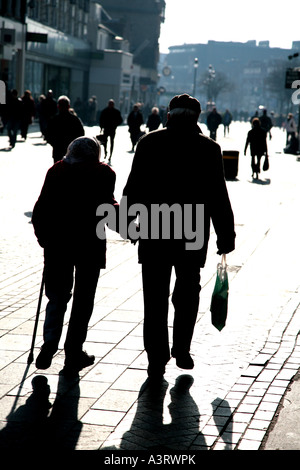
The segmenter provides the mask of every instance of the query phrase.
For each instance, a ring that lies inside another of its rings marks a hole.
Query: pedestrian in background
[[[18,91],[14,88],[8,95],[7,103],[6,108],[6,126],[8,134],[10,147],[11,149],[15,147],[18,132],[20,129],[23,118],[23,103],[21,99],[18,95]]]
[[[244,150],[244,154],[246,155],[248,145],[250,145],[251,163],[252,173],[252,177],[256,179],[259,177],[260,169],[260,162],[263,155],[267,155],[268,152],[267,147],[267,134],[265,130],[266,129],[262,129],[259,118],[254,118],[252,124],[252,129],[248,132]]]
[[[32,222],[38,242],[44,250],[44,268],[45,292],[48,299],[43,334],[44,342],[36,361],[36,368],[47,369],[51,364],[53,356],[57,351],[62,332],[64,317],[74,284],[73,303],[64,347],[65,355],[64,374],[73,375],[83,368],[93,364],[95,358],[83,351],[89,321],[92,314],[96,289],[100,271],[106,264],[106,240],[98,238],[96,234],[96,211],[98,206],[103,203],[117,206],[114,193],[116,175],[108,165],[100,162],[100,145],[95,138],[79,137],[70,144],[65,157],[48,170],[40,195],[33,209]]]
[[[46,95],[46,98],[41,101],[41,103],[40,114],[41,114],[45,129],[47,129],[48,124],[51,118],[57,114],[57,104],[56,100],[53,95],[53,90],[49,89]]]
[[[228,109],[227,108],[223,116],[222,120],[224,128],[224,138],[226,135],[226,131],[228,135],[229,133],[229,127],[232,121],[232,116]]]
[[[149,132],[158,129],[162,121],[160,116],[158,107],[153,107],[151,113],[152,114],[149,114],[146,127],[149,129]]]
[[[177,366],[184,369],[191,369],[195,366],[190,353],[190,348],[199,305],[200,281],[200,269],[205,266],[210,230],[211,219],[217,234],[218,254],[228,253],[234,249],[235,241],[234,220],[225,182],[221,149],[217,143],[203,135],[197,123],[201,110],[199,101],[186,94],[176,96],[170,101],[167,126],[145,135],[138,142],[131,170],[122,195],[127,198],[128,207],[144,205],[150,215],[154,204],[167,204],[169,208],[174,204],[179,204],[183,212],[186,204],[191,204],[192,211],[197,211],[197,204],[204,204],[203,242],[192,249],[186,249],[187,235],[185,230],[178,239],[174,225],[170,224],[170,238],[163,237],[162,228],[156,239],[140,238],[138,250],[139,262],[142,266],[142,272],[144,303],[144,343],[148,358],[148,378],[161,379],[165,371],[165,367],[170,358],[168,331],[168,307],[171,273],[174,266],[176,277],[175,286],[172,297],[175,313],[173,327],[173,342],[171,353],[176,360]],[[148,235],[157,223],[149,217]],[[183,160],[182,155],[188,155],[188,163]],[[145,227],[140,224],[140,234]],[[195,216],[191,221],[195,228]]]
[[[100,130],[103,130],[104,146],[105,154],[105,158],[107,158],[107,151],[108,137],[110,140],[110,153],[108,161],[110,165],[114,147],[114,141],[117,127],[123,123],[123,119],[119,110],[115,107],[115,103],[113,99],[110,99],[106,108],[101,112],[99,122]]]
[[[141,126],[144,122],[143,117],[138,104],[134,104],[132,111],[129,114],[127,120],[128,128],[130,135],[132,146],[132,151],[134,151],[137,142],[140,137],[141,137],[142,133],[140,128]]]
[[[286,130],[286,145],[288,145],[291,139],[292,141],[295,136],[296,136],[297,126],[294,118],[292,113],[290,113],[287,115],[286,126],[285,124]]]
[[[81,99],[82,98],[78,97],[77,98],[74,103],[74,109],[78,117],[83,121],[84,112],[83,114],[84,107],[84,104]]]
[[[255,118],[259,118],[259,114],[257,110],[256,110],[254,115],[250,118],[250,122],[251,126],[253,125],[253,121]]]
[[[36,108],[37,114],[39,121],[39,125],[42,137],[45,138],[47,125],[47,121],[44,115],[43,110],[43,102],[46,98],[47,97],[43,94],[41,94],[38,99],[37,105]]]
[[[26,90],[21,98],[23,103],[23,109],[21,125],[21,137],[26,141],[29,125],[33,123],[34,118],[36,114],[36,108],[35,103],[30,90]]]
[[[272,120],[271,119],[267,114],[267,110],[265,109],[264,108],[262,116],[260,116],[259,121],[260,119],[261,128],[266,131],[267,136],[269,133],[269,138],[271,141],[272,136],[271,133],[271,129],[273,126]]]
[[[57,104],[58,110],[58,114],[51,118],[47,126],[46,133],[47,142],[52,146],[53,150],[52,156],[53,156],[54,163],[62,159],[65,155],[69,144],[76,138],[84,135],[85,133],[81,120],[70,111],[70,99],[66,96],[63,95],[59,97]]]
[[[88,101],[88,124],[89,126],[93,126],[96,125],[97,107],[97,98],[94,94]]]
[[[220,114],[218,113],[216,108],[213,108],[211,112],[208,114],[207,119],[207,125],[208,129],[210,132],[210,138],[213,138],[211,139],[216,140],[217,130],[219,126],[222,122],[222,118]]]

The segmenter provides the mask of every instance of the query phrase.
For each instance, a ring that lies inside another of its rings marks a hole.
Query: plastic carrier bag
[[[228,302],[229,284],[228,279],[226,259],[226,255],[222,255],[222,259],[221,263],[218,263],[217,268],[216,280],[212,296],[210,309],[211,313],[211,321],[214,326],[220,331],[223,329],[226,323],[228,307]]]

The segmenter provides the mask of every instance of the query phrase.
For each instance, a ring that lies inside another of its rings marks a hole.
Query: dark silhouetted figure
[[[53,148],[53,157],[54,163],[62,159],[65,155],[69,144],[76,138],[84,135],[85,133],[81,120],[70,111],[70,99],[66,96],[60,96],[57,104],[58,108],[58,114],[57,114],[49,120],[46,132],[46,140]]]
[[[101,112],[99,121],[100,129],[104,131],[103,135],[104,137],[104,141],[105,159],[107,156],[107,148],[108,138],[110,138],[110,153],[108,161],[110,165],[114,147],[114,141],[117,127],[123,123],[123,119],[119,110],[115,107],[115,103],[113,99],[110,99],[106,108]]]
[[[151,114],[148,117],[147,124],[146,126],[149,130],[149,132],[158,129],[162,121],[160,116],[159,114],[159,110],[157,107],[153,107],[152,110]]]
[[[228,135],[229,133],[229,127],[232,121],[232,116],[228,109],[227,108],[223,116],[222,120],[224,128],[224,138],[226,135],[226,131]]]
[[[87,112],[87,125],[92,126],[96,125],[97,105],[97,98],[94,94],[88,101]]]
[[[33,210],[32,221],[35,233],[39,243],[44,249],[44,267],[45,291],[48,301],[44,326],[44,343],[40,353],[36,360],[36,368],[47,369],[51,364],[52,358],[58,348],[63,326],[64,317],[74,284],[73,304],[64,348],[65,352],[65,372],[73,374],[94,362],[94,356],[90,356],[81,349],[86,338],[88,325],[93,309],[95,295],[100,269],[105,268],[106,260],[106,242],[105,237],[98,238],[96,232],[96,208],[103,203],[118,206],[114,198],[115,174],[109,166],[100,162],[100,145],[95,138],[79,137],[70,144],[65,158],[55,164],[48,170],[42,190]]]
[[[32,124],[36,113],[36,108],[35,103],[30,90],[26,90],[21,98],[23,103],[23,114],[21,124],[21,137],[26,140],[28,131],[29,125]]]
[[[83,120],[84,110],[84,104],[80,97],[77,97],[76,101],[74,103],[74,110],[79,118],[82,120]]]
[[[286,145],[288,145],[291,138],[296,136],[297,127],[296,122],[294,118],[292,113],[290,113],[287,115],[286,126],[285,124],[286,130]]]
[[[127,119],[128,129],[129,131],[132,144],[132,151],[134,151],[136,144],[138,140],[141,136],[142,135],[140,127],[144,122],[142,113],[141,112],[138,104],[135,104],[132,110],[129,114]]]
[[[21,125],[23,117],[23,104],[21,99],[19,98],[17,89],[13,89],[8,95],[8,98],[6,108],[6,125],[10,144],[10,148],[14,148],[16,143],[18,131],[20,130]]]
[[[222,122],[222,118],[220,114],[217,112],[216,108],[212,108],[214,109],[208,114],[207,119],[207,125],[208,129],[210,132],[210,138],[213,138],[211,139],[216,140],[217,130],[219,126]]]
[[[43,102],[46,100],[46,96],[42,94],[41,94],[38,99],[38,102],[36,108],[37,114],[39,121],[39,125],[42,136],[43,137],[45,138],[47,125],[47,120],[44,114],[43,106]]]
[[[248,133],[245,145],[244,154],[246,155],[247,150],[249,143],[250,145],[252,176],[256,179],[259,177],[260,169],[260,163],[262,155],[267,155],[267,140],[266,142],[267,135],[265,130],[261,126],[259,118],[254,118],[252,124],[252,129]]]
[[[176,96],[170,101],[167,126],[144,136],[138,142],[131,170],[123,193],[129,208],[134,204],[147,208],[148,217],[145,224],[140,217],[140,234],[146,233],[144,229],[148,228],[146,235],[140,236],[138,252],[142,270],[144,305],[144,343],[149,362],[148,371],[149,377],[161,378],[165,370],[165,366],[170,358],[168,331],[168,305],[171,273],[174,266],[176,277],[176,282],[172,297],[175,313],[173,327],[173,344],[171,353],[179,367],[190,370],[194,365],[190,352],[190,348],[199,305],[200,281],[200,268],[205,266],[210,230],[211,219],[217,235],[218,254],[228,253],[234,249],[235,243],[234,220],[225,182],[221,149],[217,143],[203,135],[197,123],[201,110],[199,101],[186,94]],[[171,209],[174,204],[178,207],[183,218],[175,223],[170,213],[169,233],[165,237],[163,223],[169,218],[162,216],[158,225],[156,218],[151,216],[151,211],[161,205]],[[203,219],[197,224],[196,212],[204,205]],[[181,230],[181,222],[186,216],[185,230]],[[183,154],[188,156],[188,162],[183,161]],[[193,234],[188,234],[188,227],[194,230]],[[193,239],[193,245],[187,243]],[[201,235],[201,241],[196,239]],[[156,234],[151,235],[153,229]]]
[[[48,125],[50,119],[57,114],[57,103],[54,97],[53,96],[53,92],[52,90],[48,90],[48,91],[45,98],[41,102],[40,112],[40,116],[42,116],[42,120],[44,124],[44,129],[46,129]]]
[[[259,118],[259,114],[257,110],[256,110],[254,115],[250,118],[250,123],[252,127],[253,121],[255,118]]]
[[[284,153],[298,155],[299,151],[299,141],[296,135],[297,134],[292,134],[289,139],[288,141],[288,145],[284,148]]]
[[[264,108],[262,116],[259,117],[260,122],[261,126],[262,129],[265,130],[266,134],[269,134],[269,138],[271,141],[272,136],[271,133],[271,129],[273,126],[272,120],[267,114],[267,110],[265,109]]]

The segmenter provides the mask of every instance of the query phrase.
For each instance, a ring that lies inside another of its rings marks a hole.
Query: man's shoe
[[[66,359],[64,369],[63,367],[62,374],[68,376],[73,376],[78,375],[78,372],[84,368],[89,366],[93,364],[95,360],[95,356],[93,355],[89,355],[84,351],[82,351],[78,360],[78,357],[77,360],[73,359]]]
[[[36,362],[35,364],[37,369],[43,369],[43,370],[47,369],[51,366],[52,360],[54,353],[46,347],[42,347],[42,348],[36,360]]]
[[[176,360],[176,364],[179,368],[186,369],[193,369],[194,367],[194,362],[192,358],[188,352],[184,352],[186,353],[172,353],[172,355]]]
[[[84,351],[82,351],[81,356],[79,362],[80,370],[93,364],[94,364],[95,360],[95,356],[93,355],[89,355]]]

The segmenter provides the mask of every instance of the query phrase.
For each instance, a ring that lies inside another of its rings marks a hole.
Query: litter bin
[[[239,151],[231,150],[224,150],[223,153],[223,161],[225,177],[226,179],[231,180],[236,178],[238,173],[238,169]]]

